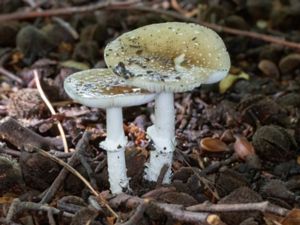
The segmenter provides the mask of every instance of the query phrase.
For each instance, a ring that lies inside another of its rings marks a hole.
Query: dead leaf
[[[202,138],[200,142],[200,147],[204,150],[210,152],[220,152],[229,151],[229,149],[227,145],[222,141],[218,139],[209,137],[205,137],[207,138]]]
[[[295,209],[291,210],[288,214],[281,222],[282,225],[299,225],[300,223],[300,209]]]

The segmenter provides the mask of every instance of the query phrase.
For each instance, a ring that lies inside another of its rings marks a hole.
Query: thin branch
[[[49,203],[53,198],[56,194],[66,178],[69,173],[70,172],[66,169],[68,168],[63,168],[60,172],[59,174],[48,189],[46,193],[44,194],[40,203]],[[86,151],[88,147],[91,134],[90,132],[85,131],[81,138],[76,145],[75,150],[72,156],[68,162],[68,164],[72,167],[73,167],[77,164],[79,160],[80,152]],[[53,155],[59,158],[57,155],[51,154]],[[63,153],[66,154],[70,154],[68,153]],[[52,151],[48,152],[51,153],[51,152]]]
[[[56,224],[53,214],[53,210],[52,209],[48,209],[47,214],[48,220],[50,225],[56,225]]]
[[[198,171],[193,167],[191,165],[185,158],[185,156],[180,150],[176,149],[174,150],[181,155],[183,160],[188,166],[188,167],[192,169],[193,172],[199,180],[200,181],[204,184],[205,188],[207,188],[210,192],[216,199],[220,199],[220,198],[217,192],[212,189],[211,184],[210,186],[211,181],[205,177],[200,175]]]
[[[67,30],[72,37],[76,40],[80,37],[79,36],[78,32],[70,25],[71,24],[58,17],[53,17],[52,19],[54,22],[58,24],[66,30]]]
[[[111,3],[110,1],[102,2],[102,1],[98,3],[82,6],[74,7],[70,7],[54,9],[46,10],[42,11],[20,12],[5,14],[0,15],[0,22],[2,22],[10,20],[16,20],[31,19],[39,17],[43,17],[60,16],[72,15],[80,13],[86,13],[102,9],[107,8],[114,6],[123,7],[131,5],[136,3],[139,1],[133,0],[132,1],[120,2]]]
[[[160,171],[160,173],[157,179],[156,188],[160,187],[161,186],[162,186],[163,181],[166,174],[169,168],[169,165],[168,164],[164,164]]]
[[[35,146],[29,146],[33,149],[32,150],[37,152],[45,157],[46,157],[54,161],[62,166],[72,173],[72,174],[80,179],[95,196],[98,196],[99,194],[90,184],[80,173],[71,166],[60,159],[39,148],[33,147]]]
[[[139,204],[139,205],[136,209],[133,215],[131,216],[130,216],[129,220],[123,223],[118,223],[115,225],[135,225],[141,223],[141,221],[144,215],[143,215],[148,205],[149,201],[145,200],[143,203]]]
[[[15,216],[16,214],[25,210],[30,210],[48,212],[50,209],[52,213],[57,215],[60,214],[66,217],[73,217],[74,215],[70,213],[66,212],[62,212],[62,211],[56,208],[43,204],[31,202],[21,202],[20,199],[17,198],[13,200],[12,204],[11,204],[8,212],[6,218],[7,221],[11,221]]]
[[[15,150],[11,149],[6,146],[1,145],[1,141],[0,144],[0,153],[2,153],[13,156],[18,157],[20,157],[21,153],[20,151]]]
[[[3,225],[23,225],[21,224],[10,221],[5,218],[0,217],[0,224]]]
[[[133,6],[126,7],[122,7],[123,10],[130,10],[148,12],[163,15],[182,21],[196,23],[205,26],[214,30],[217,32],[222,32],[240,36],[242,36],[254,39],[258,39],[263,41],[280,45],[290,48],[300,50],[300,44],[298,43],[285,40],[283,38],[275,37],[270,35],[262,34],[254,32],[242,30],[237,29],[219,25],[202,21],[198,21],[197,19],[193,18],[189,18],[182,15],[176,12],[159,9],[145,6],[141,6],[131,5]],[[113,6],[108,9],[116,10],[120,10],[122,8],[119,6]]]
[[[124,193],[121,193],[114,198],[109,201],[110,205],[115,208],[119,207],[120,205],[124,205],[128,208],[136,208],[138,205],[146,203],[144,202],[150,202],[146,204],[151,204],[155,207],[156,207],[162,212],[169,215],[175,219],[182,222],[193,223],[199,225],[221,224],[221,220],[220,219],[217,215],[209,213],[203,212],[193,212],[185,210],[181,205],[162,203],[161,203],[147,199],[140,198],[136,196],[131,196]]]
[[[265,202],[252,203],[232,204],[213,204],[207,203],[190,206],[186,208],[186,210],[196,212],[226,212],[232,212],[251,211],[257,211],[270,213],[281,216],[286,216],[288,213],[290,211],[286,209],[278,206],[274,205],[267,201],[263,201]]]
[[[46,138],[44,137],[23,126],[14,119],[10,117],[6,117],[1,120],[0,121],[0,139],[3,139],[20,149],[26,145],[30,144],[31,145],[40,147],[47,150],[53,148],[57,148],[57,144],[52,140],[54,139]]]
[[[187,17],[176,12],[144,6],[136,5],[139,1],[133,1],[111,3],[108,1],[103,3],[103,2],[98,3],[85,6],[75,7],[71,7],[55,9],[41,11],[27,12],[20,12],[0,15],[0,22],[11,20],[15,20],[30,19],[39,17],[62,16],[69,16],[75,14],[92,12],[98,10],[104,9],[115,10],[125,10],[138,11],[149,12],[153,13],[167,16],[181,21],[197,23],[210,28],[218,32],[222,32],[240,36],[246,37],[280,45],[293,49],[300,50],[300,44],[292,41],[288,41],[282,38],[264,34],[232,28],[202,21],[198,21],[197,19]]]
[[[0,67],[0,74],[1,74],[14,81],[20,84],[21,85],[23,85],[23,83],[22,79],[21,79],[14,74],[2,67]]]
[[[79,178],[94,195],[100,200],[101,204],[102,204],[111,212],[114,217],[118,218],[118,216],[116,212],[108,205],[106,200],[103,198],[101,194],[97,192],[85,178],[76,170],[71,166],[60,159],[39,148],[37,148],[33,146],[28,146],[31,148],[30,150],[37,152],[42,155],[52,160],[61,165],[69,171],[75,176]]]
[[[47,106],[50,111],[52,115],[56,115],[56,113],[53,107],[48,99],[45,94],[42,88],[40,83],[38,74],[37,70],[34,70],[33,73],[34,73],[34,77],[36,84],[38,90],[41,97]],[[65,134],[61,123],[59,122],[61,121],[57,121],[57,126],[62,139],[63,144],[64,148],[64,152],[68,153],[69,152],[68,145],[67,143]]]

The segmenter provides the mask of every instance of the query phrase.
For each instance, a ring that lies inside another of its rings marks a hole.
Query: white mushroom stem
[[[155,101],[155,118],[154,125],[147,129],[147,133],[151,140],[152,140],[155,147],[155,150],[150,153],[150,159],[146,166],[145,173],[145,179],[149,181],[157,181],[158,177],[160,174],[162,168],[165,164],[169,167],[164,177],[163,183],[170,183],[171,179],[171,169],[173,157],[173,153],[175,149],[175,119],[174,98],[174,94],[169,92],[162,92],[157,95]]]
[[[129,182],[126,172],[127,172],[125,160],[125,147],[127,143],[127,139],[124,133],[123,126],[123,119],[122,108],[116,107],[106,108],[106,117],[107,135],[106,140],[100,143],[100,147],[107,151],[107,160],[109,181],[110,185],[110,189],[113,194],[121,193],[124,189],[128,188]]]

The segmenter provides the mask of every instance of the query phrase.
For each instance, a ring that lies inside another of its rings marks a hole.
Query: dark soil
[[[226,224],[230,225],[279,224],[300,224],[300,214],[298,210],[300,202],[300,52],[300,2],[291,0],[264,0],[188,1],[184,0],[144,1],[137,3],[102,7],[97,10],[84,8],[83,13],[67,11],[71,7],[84,7],[90,4],[100,5],[105,1],[69,0],[58,1],[28,0],[0,0],[0,205],[0,224],[40,225],[45,224],[143,224],[147,225],[174,224]],[[167,21],[199,21],[228,28],[235,28],[236,33],[217,30],[225,43],[230,55],[232,65],[229,76],[220,83],[198,87],[192,91],[175,95],[177,145],[172,169],[173,177],[171,185],[143,181],[143,170],[151,149],[145,133],[146,128],[152,124],[153,114],[153,102],[146,105],[124,109],[124,128],[129,141],[126,157],[131,190],[126,196],[110,196],[106,160],[106,152],[98,147],[100,141],[105,140],[105,111],[76,104],[64,93],[63,80],[74,72],[92,68],[105,68],[103,52],[107,43],[123,33],[144,25]],[[217,214],[223,222],[186,220],[189,207],[205,202],[221,205],[226,204],[223,211],[205,210],[213,214]],[[41,153],[42,149],[67,163],[78,171],[102,197],[96,200],[94,195],[78,177],[70,174],[66,168]],[[275,207],[274,211],[260,209],[238,212],[228,204],[240,203],[258,203],[266,200]],[[38,72],[42,88],[58,114],[52,116],[36,87],[34,71]],[[56,125],[58,121],[62,124],[71,153],[64,153],[63,143]],[[43,14],[33,13],[64,8],[63,13]],[[285,42],[274,43],[272,36],[287,40],[295,44],[290,45]],[[118,222],[105,205],[110,205],[119,217]],[[259,34],[268,34],[268,38],[263,41]],[[254,37],[245,36],[244,31],[249,31]],[[181,209],[182,217],[175,214]],[[168,211],[165,207],[176,207]],[[151,199],[150,203],[141,199]]]

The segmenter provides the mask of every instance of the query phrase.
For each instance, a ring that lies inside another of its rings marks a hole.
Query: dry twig
[[[92,12],[94,11],[106,8],[114,7],[125,7],[136,3],[139,1],[133,0],[132,1],[118,2],[111,3],[111,1],[102,2],[102,1],[98,2],[98,3],[82,6],[74,7],[70,7],[40,11],[36,11],[26,12],[25,11],[0,15],[0,22],[2,22],[10,20],[18,20],[31,19],[39,17],[63,16],[73,15],[75,14]]]
[[[56,146],[56,144],[48,138],[46,138],[21,125],[14,119],[10,117],[6,117],[0,121],[0,138],[5,140],[19,149],[20,149],[26,145],[33,145],[47,150]]]
[[[56,208],[43,204],[36,203],[32,202],[21,202],[20,199],[16,198],[12,203],[7,214],[6,219],[7,221],[11,221],[17,213],[19,213],[25,210],[30,210],[48,212],[50,209],[52,213],[53,214],[60,214],[66,217],[73,217],[74,215],[70,213],[66,212],[63,212]]]
[[[60,172],[59,174],[49,188],[43,197],[40,203],[49,203],[51,200],[55,195],[61,186],[67,176],[69,172],[67,169],[68,168],[63,168]],[[75,166],[79,160],[78,158],[79,152],[84,151],[87,149],[89,141],[91,135],[90,133],[86,131],[78,142],[76,146],[75,151],[68,163],[71,167]]]
[[[289,210],[286,209],[278,206],[274,205],[267,201],[263,201],[265,202],[252,203],[232,204],[213,204],[207,203],[195,205],[186,208],[186,210],[196,212],[232,212],[251,211],[259,211],[265,213],[270,213],[281,216],[285,216],[288,214]]]
[[[149,201],[145,200],[143,203],[139,204],[139,205],[136,209],[134,213],[130,218],[129,220],[123,223],[118,223],[115,225],[134,225],[139,224],[142,219],[144,215],[143,215],[148,205]]]
[[[118,218],[118,216],[116,212],[109,206],[106,200],[106,199],[103,198],[101,194],[97,192],[87,180],[77,171],[71,166],[60,159],[39,148],[37,148],[33,146],[29,146],[30,150],[30,151],[37,152],[42,155],[54,161],[59,164],[65,168],[75,176],[79,178],[86,186],[91,192],[94,195],[99,199],[100,203],[106,207],[112,214],[114,217]]]
[[[2,67],[0,67],[0,74],[1,74],[18,83],[21,85],[23,85],[23,83],[22,79],[21,79],[14,74]]]
[[[200,225],[206,224],[210,225],[211,224],[221,224],[221,220],[220,219],[217,215],[209,213],[203,212],[194,212],[188,211],[183,208],[183,206],[174,204],[161,203],[153,201],[151,201],[147,204],[151,204],[159,209],[164,213],[169,215],[175,219],[182,222],[192,223]],[[147,202],[150,200],[140,198],[135,196],[131,196],[124,193],[121,193],[114,198],[109,201],[110,205],[115,208],[119,207],[120,205],[124,205],[124,203],[127,208],[136,208],[139,204],[144,204],[146,200]]]
[[[160,187],[161,186],[162,186],[164,178],[169,168],[169,165],[168,164],[164,164],[160,171],[160,173],[157,179],[156,188]]]
[[[34,77],[36,84],[38,90],[41,97],[47,106],[52,115],[56,115],[56,113],[53,107],[48,99],[45,94],[42,88],[40,83],[38,74],[37,70],[34,70],[33,73],[34,73]],[[69,151],[65,134],[61,123],[59,122],[61,121],[57,121],[57,126],[61,136],[64,148],[64,152],[68,153]]]
[[[219,25],[202,21],[198,21],[197,19],[193,18],[189,18],[180,14],[176,12],[160,9],[144,6],[130,5],[132,6],[124,7],[121,9],[127,10],[149,12],[163,15],[182,21],[196,23],[205,26],[214,30],[219,33],[222,32],[239,36],[242,36],[254,39],[258,39],[263,41],[280,45],[286,47],[298,50],[300,50],[300,44],[298,43],[285,40],[283,38],[275,37],[270,35],[262,34],[254,32],[242,30],[237,29]],[[110,9],[115,10],[120,10],[120,6],[112,6],[114,7],[110,7]]]
[[[210,28],[218,32],[222,32],[254,39],[258,39],[267,42],[276,44],[290,48],[300,50],[300,44],[293,42],[285,40],[282,38],[264,34],[232,28],[211,23],[200,21],[194,18],[190,18],[177,12],[169,11],[161,9],[153,8],[150,6],[143,6],[134,4],[138,2],[133,0],[133,1],[110,3],[109,1],[92,4],[86,6],[74,7],[70,7],[40,11],[28,12],[20,12],[0,15],[0,22],[11,20],[15,20],[30,19],[39,17],[62,16],[69,16],[75,13],[86,13],[98,10],[106,9],[109,10],[125,10],[138,11],[149,12],[164,15],[181,21],[197,23]]]

